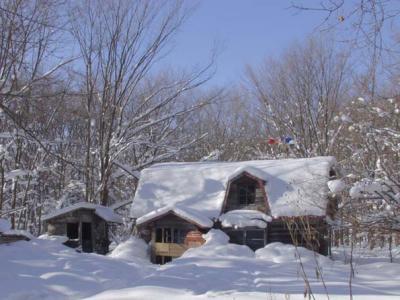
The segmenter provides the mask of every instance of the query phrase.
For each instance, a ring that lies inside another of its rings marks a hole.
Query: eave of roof
[[[172,214],[192,224],[201,228],[210,228],[213,226],[214,222],[208,218],[182,208],[165,206],[165,207],[152,211],[136,220],[136,225],[141,226],[147,224],[165,216],[169,214]]]
[[[47,221],[65,214],[76,210],[83,209],[93,210],[96,215],[102,219],[110,223],[118,223],[122,225],[123,221],[122,217],[113,212],[113,210],[107,207],[91,203],[85,202],[80,202],[63,208],[55,211],[46,215],[42,217],[42,221]]]

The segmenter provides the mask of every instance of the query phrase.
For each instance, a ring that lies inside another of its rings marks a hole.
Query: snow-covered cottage
[[[115,223],[119,224],[123,222],[122,218],[110,208],[86,202],[80,202],[75,204],[59,209],[43,217],[44,224],[47,229],[47,234],[52,235],[66,236],[67,240],[64,244],[73,248],[79,248],[84,252],[95,252],[99,254],[106,254],[109,250],[109,246],[110,242],[108,236],[109,223]]]
[[[317,157],[313,158],[247,161],[241,162],[218,162],[166,163],[156,164],[142,171],[137,190],[132,204],[131,215],[136,221],[136,230],[152,247],[152,261],[156,263],[165,263],[180,255],[189,248],[199,246],[204,242],[201,236],[211,228],[220,228],[228,234],[232,243],[244,244],[253,249],[258,249],[271,242],[297,243],[324,254],[328,254],[328,229],[327,218],[334,218],[337,199],[329,190],[328,183],[336,177],[335,167],[336,163],[334,157]]]

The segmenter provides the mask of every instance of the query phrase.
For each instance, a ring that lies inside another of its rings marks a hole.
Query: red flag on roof
[[[269,138],[267,143],[270,145],[280,144],[279,143],[279,139],[273,138]]]

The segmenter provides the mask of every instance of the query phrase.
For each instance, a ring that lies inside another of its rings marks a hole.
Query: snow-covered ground
[[[154,266],[138,258],[137,262],[94,254],[78,253],[74,250],[61,244],[59,239],[35,239],[28,242],[22,241],[0,246],[0,299],[19,299],[23,300],[40,299],[56,300],[61,299],[79,299],[110,289],[124,288],[154,271]]]
[[[304,278],[310,283],[310,288],[316,299],[337,299],[349,299],[349,282],[350,266],[344,263],[346,249],[336,249],[334,253],[335,261],[304,249],[278,243],[269,244],[255,253],[245,246],[227,244],[227,236],[220,231],[212,230],[206,237],[206,243],[201,247],[189,250],[180,258],[163,266],[155,266],[147,262],[145,244],[134,238],[119,246],[108,256],[78,253],[61,245],[59,240],[36,239],[30,242],[23,241],[8,245],[0,245],[0,299],[78,299],[89,297],[88,299],[190,299],[304,299],[304,293],[307,289]],[[400,299],[400,249],[394,249],[395,263],[390,263],[386,251],[371,251],[356,249],[355,277],[351,288],[355,299]]]

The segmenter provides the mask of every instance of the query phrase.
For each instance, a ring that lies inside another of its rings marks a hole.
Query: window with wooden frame
[[[155,242],[160,243],[172,243],[183,244],[188,230],[184,229],[176,228],[156,228]]]
[[[249,183],[245,184],[238,184],[238,192],[239,204],[244,205],[253,204],[255,203],[255,199],[256,185],[255,183]]]

